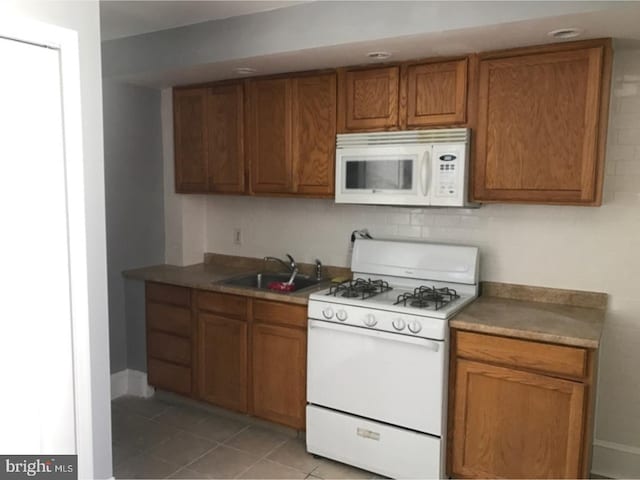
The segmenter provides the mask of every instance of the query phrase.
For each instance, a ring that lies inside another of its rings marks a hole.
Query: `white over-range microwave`
[[[337,135],[335,203],[413,206],[466,207],[478,206],[468,200],[468,174],[470,130],[463,128],[451,129],[421,130]]]

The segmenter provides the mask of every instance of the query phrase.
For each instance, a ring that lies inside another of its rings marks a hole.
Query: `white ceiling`
[[[100,0],[100,20],[102,41],[110,40],[193,24],[277,9],[303,3],[302,1],[246,1],[242,0],[230,1],[154,1],[148,0],[136,1]]]

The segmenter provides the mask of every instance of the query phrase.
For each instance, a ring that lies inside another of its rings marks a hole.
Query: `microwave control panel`
[[[455,204],[459,205],[465,201],[466,191],[466,145],[456,144],[436,144],[432,146],[432,173],[433,177],[432,190],[432,205],[442,205]]]

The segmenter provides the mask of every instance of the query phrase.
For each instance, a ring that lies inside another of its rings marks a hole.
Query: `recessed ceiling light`
[[[383,51],[374,51],[366,54],[367,57],[371,59],[378,60],[382,60],[390,58],[393,55],[389,52]]]
[[[233,70],[234,73],[242,75],[249,75],[257,72],[258,71],[254,68],[250,67],[235,67]]]
[[[583,33],[583,29],[577,28],[572,27],[570,28],[564,28],[558,29],[548,32],[548,35],[554,38],[562,39],[566,39],[578,37]]]

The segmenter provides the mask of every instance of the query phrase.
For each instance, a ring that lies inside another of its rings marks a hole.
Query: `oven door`
[[[443,434],[444,395],[446,360],[446,342],[432,340],[309,319],[308,325],[308,356],[307,395],[308,403],[438,436]]]
[[[402,145],[400,146],[375,146],[363,148],[348,148],[338,149],[336,153],[336,203],[372,204],[385,205],[412,205],[425,206],[430,204],[429,184],[430,180],[430,145]]]

